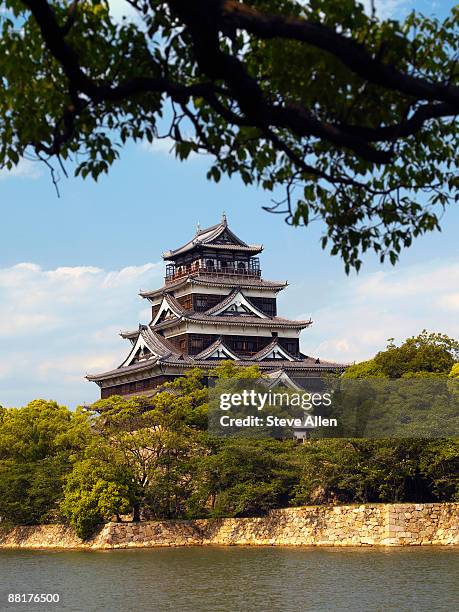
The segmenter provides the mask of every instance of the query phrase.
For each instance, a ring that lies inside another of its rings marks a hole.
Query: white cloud
[[[101,371],[118,366],[130,346],[118,336],[119,329],[131,329],[148,320],[149,312],[145,304],[138,296],[139,288],[152,288],[162,284],[163,264],[149,263],[139,266],[130,266],[114,272],[91,266],[61,267],[48,271],[33,263],[22,263],[0,270],[0,405],[18,405],[42,396],[52,398],[69,405],[98,398],[98,387],[84,380],[85,373]],[[138,318],[140,312],[145,316],[142,320]]]
[[[437,262],[427,266],[412,266],[368,274],[346,280],[339,286],[330,286],[312,312],[304,312],[304,306],[308,298],[297,293],[293,300],[299,305],[290,304],[288,309],[300,318],[312,317],[314,325],[303,333],[302,346],[305,353],[344,362],[358,361],[372,357],[379,350],[384,349],[387,339],[393,337],[399,342],[426,329],[445,333],[459,339],[459,261]],[[288,302],[287,294],[282,301]]]
[[[10,170],[6,168],[0,169],[0,180],[4,180],[13,178],[17,178],[35,180],[42,176],[42,164],[38,161],[33,161],[25,159],[21,159],[17,165]]]

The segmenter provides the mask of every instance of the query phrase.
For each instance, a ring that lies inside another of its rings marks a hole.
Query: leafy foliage
[[[132,505],[131,501],[129,481],[125,473],[116,466],[92,458],[82,460],[75,465],[67,480],[64,491],[64,497],[61,503],[61,510],[78,536],[84,539],[92,534],[96,526],[106,520],[110,520],[113,515],[118,515],[129,511]]]
[[[62,488],[73,461],[82,451],[88,431],[86,419],[81,413],[74,413],[56,403],[43,400],[37,400],[20,409],[2,409],[0,423],[0,517],[5,520],[23,524],[52,521],[60,514],[58,504],[62,494]]]
[[[307,225],[317,218],[325,222],[322,246],[343,257],[346,269],[360,267],[362,254],[371,249],[394,264],[401,249],[410,246],[414,237],[439,228],[439,216],[449,201],[457,201],[457,117],[459,97],[457,59],[459,10],[456,6],[443,22],[413,12],[402,22],[366,15],[360,2],[336,0],[250,0],[246,2],[203,0],[125,0],[137,13],[136,20],[117,22],[111,17],[106,0],[85,0],[70,3],[64,0],[0,0],[0,166],[14,167],[24,155],[37,157],[49,165],[57,182],[56,170],[75,165],[75,174],[96,179],[109,171],[125,142],[169,138],[180,161],[200,152],[212,156],[207,178],[218,182],[222,175],[238,175],[245,184],[256,184],[277,198],[271,210],[282,213],[292,225]]]
[[[303,475],[294,492],[293,503],[300,504],[322,503],[432,501],[458,499],[459,442],[455,440],[404,440],[400,441],[382,440],[322,440],[313,442],[300,448]]]
[[[459,500],[459,442],[454,439],[363,440],[357,439],[311,440],[301,446],[290,440],[231,438],[213,438],[206,431],[207,404],[206,373],[196,368],[186,376],[165,385],[152,397],[123,398],[116,396],[96,402],[91,408],[72,412],[56,403],[37,400],[20,409],[0,409],[0,516],[2,521],[23,524],[59,521],[64,517],[82,539],[89,537],[99,523],[131,513],[135,521],[144,518],[182,518],[262,515],[274,508],[297,504]],[[432,364],[432,345],[440,350],[439,357],[446,361],[458,348],[444,335],[423,333],[407,345],[405,362],[390,348],[395,363]],[[260,378],[259,369],[239,368],[227,362],[215,369],[220,380],[236,378]],[[439,385],[456,384],[445,372],[438,376]],[[376,382],[391,383],[384,375]],[[413,345],[420,351],[422,359],[412,351]]]
[[[369,360],[353,364],[347,368],[343,375],[343,378],[350,379],[355,379],[381,377],[385,377],[385,375],[379,366],[376,363],[374,358]]]
[[[373,359],[353,365],[346,370],[343,378],[387,377],[394,378],[416,374],[426,373],[431,375],[438,374],[446,375],[457,370],[452,370],[459,356],[459,342],[442,333],[430,333],[424,329],[419,335],[408,338],[400,346],[396,346],[391,338],[385,351],[379,352]]]
[[[289,505],[289,493],[298,475],[294,452],[295,444],[291,442],[282,442],[274,440],[261,440],[231,439],[227,441],[215,441],[211,453],[198,461],[195,476],[195,490],[189,502],[189,511],[191,515],[206,516],[254,516],[266,513],[269,509]]]

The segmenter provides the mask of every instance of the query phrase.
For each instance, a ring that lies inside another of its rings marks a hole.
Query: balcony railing
[[[195,273],[211,275],[215,277],[222,277],[226,276],[246,278],[261,278],[261,271],[258,258],[253,258],[248,265],[238,265],[238,262],[226,262],[226,265],[221,265],[223,262],[217,262],[217,265],[209,265],[200,261],[193,262],[192,264],[180,266],[176,266],[172,264],[167,264],[165,279],[166,284]]]

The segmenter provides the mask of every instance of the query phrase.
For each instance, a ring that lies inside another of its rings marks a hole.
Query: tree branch
[[[82,68],[77,54],[64,38],[73,19],[78,0],[74,0],[69,12],[67,24],[61,27],[53,10],[46,0],[23,0],[38,24],[47,47],[62,67],[73,91],[82,93],[95,103],[123,101],[136,95],[151,92],[168,95],[172,100],[183,105],[192,97],[202,97],[215,112],[232,124],[254,126],[266,131],[272,128],[286,129],[298,137],[315,137],[326,141],[338,148],[347,148],[363,159],[376,164],[390,164],[393,160],[393,150],[380,150],[369,143],[396,141],[401,137],[416,134],[428,119],[450,116],[459,111],[459,88],[433,83],[404,74],[370,56],[364,47],[324,26],[304,20],[278,15],[263,14],[235,0],[197,0],[191,3],[185,0],[172,0],[168,2],[187,29],[192,41],[195,57],[200,70],[207,78],[201,83],[182,85],[162,76],[149,76],[135,77],[115,86],[97,82],[88,76]],[[354,72],[368,81],[420,98],[445,101],[421,106],[411,117],[391,126],[371,127],[333,123],[318,120],[310,111],[299,104],[287,101],[276,105],[269,102],[256,78],[251,76],[241,60],[220,50],[219,29],[223,25],[242,29],[261,38],[280,37],[303,41],[334,54]],[[63,121],[65,127],[48,151],[58,152],[60,147],[72,134],[74,121],[81,109],[75,104],[65,109]],[[223,90],[215,81],[223,81],[225,85],[224,95],[238,104],[242,114],[235,113],[222,103],[217,94]]]
[[[332,30],[324,25],[282,15],[265,14],[236,0],[223,0],[221,8],[221,21],[224,25],[242,29],[263,39],[283,38],[305,42],[332,54],[353,72],[365,80],[389,89],[394,90],[419,99],[435,101],[441,100],[452,105],[459,111],[459,87],[447,86],[441,83],[434,83],[399,71],[395,67],[374,59],[362,45]]]

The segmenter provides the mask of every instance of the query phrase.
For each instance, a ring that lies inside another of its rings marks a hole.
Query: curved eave
[[[200,242],[196,242],[196,243],[186,248],[175,250],[177,251],[168,251],[162,254],[163,261],[172,261],[181,256],[187,253],[201,249],[233,251],[244,253],[249,253],[253,255],[257,255],[263,251],[263,245],[249,245],[245,246],[234,244],[216,244]]]
[[[235,287],[232,292],[217,304],[204,312],[204,316],[219,316],[226,308],[230,306],[237,297],[239,295],[247,307],[252,311],[253,315],[258,317],[261,319],[268,319],[269,317],[263,312],[255,306],[247,296],[246,297],[240,287]]]
[[[136,340],[140,332],[140,328],[136,330],[126,331],[121,331],[119,334],[123,339]]]
[[[110,378],[127,376],[133,373],[147,371],[156,367],[162,372],[169,366],[181,369],[190,369],[199,367],[205,370],[212,369],[225,360],[221,359],[213,361],[207,360],[170,358],[166,359],[153,359],[97,374],[88,374],[84,377],[89,381],[97,383],[109,380]],[[262,362],[257,362],[251,359],[243,360],[242,359],[232,361],[236,365],[243,366],[254,365],[258,366],[262,371],[276,371],[284,368],[287,372],[292,371],[298,373],[324,372],[343,373],[349,364],[341,364],[330,362],[322,362],[318,364],[313,362],[275,360]]]
[[[155,366],[159,365],[160,360],[156,358],[152,358],[144,361],[111,370],[97,374],[88,374],[84,377],[89,381],[97,383],[117,376],[122,376],[134,372],[151,369]]]
[[[175,282],[165,285],[158,289],[154,290],[144,290],[139,292],[139,296],[146,299],[157,298],[163,294],[172,292],[182,288],[187,284],[211,287],[216,287],[224,289],[231,289],[236,285],[243,289],[255,289],[263,291],[281,291],[288,286],[288,281],[267,281],[260,279],[251,279],[232,278],[229,274],[226,278],[229,280],[218,279],[212,280],[211,278],[199,277],[199,273],[195,273],[195,275],[191,274]]]
[[[220,223],[198,231],[192,239],[176,249],[166,251],[163,255],[163,260],[169,260],[198,248],[213,248],[231,250],[238,250],[246,252],[259,252],[263,249],[263,245],[249,245],[239,238],[228,226],[225,216]],[[226,244],[214,243],[225,231],[233,242]]]
[[[258,319],[254,320],[248,317],[224,316],[219,317],[210,315],[207,319],[187,316],[182,316],[179,318],[163,322],[152,327],[153,330],[173,327],[182,322],[196,323],[210,326],[224,326],[245,327],[264,328],[269,329],[273,328],[286,329],[293,329],[302,330],[312,325],[312,321],[278,321],[271,319]]]
[[[241,280],[240,277],[235,280],[228,276],[228,281],[226,282],[220,279],[213,281],[208,280],[204,278],[192,278],[189,283],[204,286],[218,287],[225,288],[230,288],[236,285],[243,289],[254,289],[274,291],[280,291],[288,286],[288,281],[265,281],[261,279],[253,279]]]

